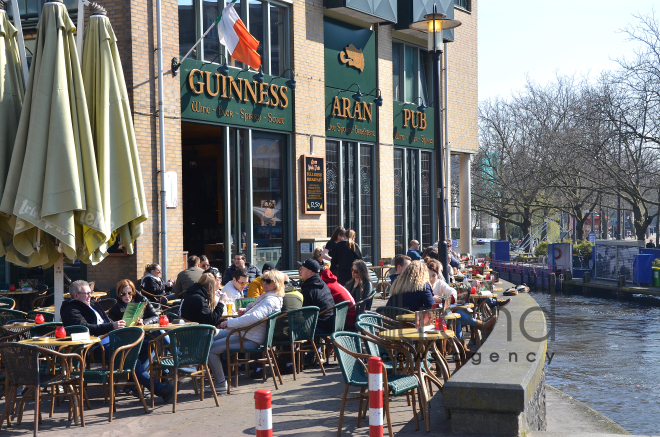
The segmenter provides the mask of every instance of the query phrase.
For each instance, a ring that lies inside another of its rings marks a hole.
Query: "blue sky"
[[[614,59],[631,54],[637,44],[625,40],[627,36],[619,31],[628,24],[637,23],[632,14],[649,14],[656,3],[656,19],[660,19],[660,2],[651,0],[494,0],[480,0],[478,4],[479,101],[498,96],[506,97],[516,90],[522,89],[526,81],[525,75],[540,83],[547,83],[558,73],[564,75],[589,75],[594,79],[601,71],[617,67]],[[456,37],[460,39],[460,27],[456,32]]]

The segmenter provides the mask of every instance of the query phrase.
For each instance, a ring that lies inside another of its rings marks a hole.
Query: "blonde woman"
[[[182,318],[189,321],[215,326],[219,324],[224,310],[224,304],[218,301],[215,291],[220,287],[221,282],[221,278],[219,274],[217,276],[211,273],[204,273],[200,278],[198,282],[189,287],[185,292],[180,306],[179,313]]]
[[[339,242],[332,253],[331,270],[337,277],[340,284],[345,284],[352,279],[351,269],[355,260],[361,260],[363,257],[361,253],[359,245],[355,242],[356,234],[354,230],[349,229],[346,232],[344,240]]]
[[[386,305],[387,306],[406,308],[412,311],[418,311],[425,308],[431,308],[434,303],[431,287],[429,283],[429,272],[426,264],[422,261],[413,261],[402,272],[391,287],[390,292],[390,297]]]
[[[214,338],[209,357],[209,364],[216,380],[216,392],[227,391],[227,383],[222,366],[221,355],[227,348],[227,336],[231,330],[252,325],[274,313],[280,311],[282,307],[285,284],[285,276],[281,271],[271,270],[263,273],[262,279],[264,294],[260,295],[255,302],[249,305],[246,310],[241,312],[239,317],[223,321],[220,325],[221,329]],[[264,343],[266,339],[266,324],[262,323],[246,333],[243,342],[244,349],[256,348]],[[230,336],[229,341],[229,348],[240,347],[240,341],[238,336]]]

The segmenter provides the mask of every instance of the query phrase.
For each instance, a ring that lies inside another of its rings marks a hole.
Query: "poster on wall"
[[[325,158],[321,156],[307,155],[302,155],[303,165],[303,214],[321,214],[325,212],[325,195],[326,191],[325,186],[325,181],[326,177],[325,170]]]

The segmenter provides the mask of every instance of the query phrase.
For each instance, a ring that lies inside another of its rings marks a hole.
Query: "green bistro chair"
[[[302,368],[301,364],[303,352],[310,351],[314,351],[319,362],[324,376],[326,375],[323,364],[314,339],[319,312],[319,308],[315,306],[309,306],[291,310],[286,313],[289,323],[289,340],[285,341],[277,341],[274,345],[290,345],[291,351],[291,356],[294,370],[293,374],[296,381],[297,373],[301,372]],[[311,344],[311,348],[306,346],[305,343]]]
[[[49,322],[34,326],[29,329],[29,337],[31,338],[37,336],[45,336],[54,337],[54,333],[58,326],[62,326],[62,322]]]
[[[383,306],[376,309],[376,312],[390,319],[395,320],[398,315],[414,313],[407,309],[403,308]]]
[[[235,299],[235,309],[237,310],[242,308],[246,308],[249,304],[255,302],[257,298],[243,298],[239,299]]]
[[[113,421],[113,413],[116,408],[116,400],[115,395],[117,386],[135,385],[146,414],[149,411],[142,393],[142,388],[137,379],[135,368],[145,333],[140,327],[129,327],[116,330],[99,337],[101,339],[108,338],[109,342],[103,349],[101,356],[102,358],[103,368],[99,369],[86,370],[84,374],[86,388],[91,384],[109,388],[110,397],[109,416],[109,422]],[[110,359],[106,366],[104,349],[109,349]]]
[[[334,309],[334,314],[333,318],[334,324],[334,332],[344,331],[346,318],[350,305],[350,301],[344,301],[334,305],[334,306],[319,313],[319,316],[328,311]],[[327,361],[327,355],[326,348],[332,344],[331,335],[333,333],[327,333],[320,331],[317,327],[315,335],[320,337],[323,352],[323,356]]]
[[[277,377],[282,385],[283,383],[276,360],[275,354],[272,348],[274,332],[277,319],[282,313],[278,311],[250,326],[234,329],[226,336],[227,347],[226,351],[228,376],[227,374],[227,393],[230,395],[232,372],[235,368],[235,387],[238,388],[238,369],[240,365],[245,365],[247,374],[250,363],[260,363],[264,366],[263,377],[265,381],[266,373],[265,368],[267,364],[270,369],[275,388],[278,389]],[[245,338],[245,334],[255,327],[264,323],[266,324],[266,336],[265,343],[256,348],[250,349],[246,349],[243,344]],[[229,341],[232,336],[239,336],[240,348],[229,348]],[[250,354],[261,353],[263,358],[257,359],[250,359]],[[239,353],[247,354],[245,359],[239,359]],[[316,309],[318,314],[318,307]]]
[[[32,310],[27,313],[27,318],[30,320],[35,320],[36,316],[40,314],[44,317],[44,321],[47,322],[53,322],[55,321],[55,317],[54,313],[49,312]]]
[[[368,360],[372,355],[362,353],[362,343],[376,342],[372,338],[349,332],[337,332],[332,335],[332,339],[345,382],[345,386],[340,409],[339,423],[337,436],[341,437],[344,412],[346,401],[359,400],[358,428],[360,427],[363,414],[363,400],[369,402],[368,383]],[[393,436],[389,405],[390,392],[394,396],[411,394],[413,414],[416,429],[420,430],[417,416],[415,392],[419,385],[417,377],[408,373],[412,370],[406,366],[404,374],[394,374],[382,373],[383,383],[383,394],[384,398],[383,407],[386,416],[389,435]],[[360,388],[360,393],[357,397],[348,398],[348,391],[351,386]],[[408,351],[400,350],[406,357],[407,363],[413,363],[412,357]],[[384,348],[388,345],[383,343]]]
[[[204,378],[207,377],[217,406],[220,406],[208,365],[208,359],[215,332],[215,327],[208,325],[191,325],[167,331],[149,343],[149,347],[154,349],[154,354],[149,354],[150,359],[151,383],[151,404],[154,408],[154,379],[164,379],[163,370],[167,369],[171,370],[170,375],[174,375],[174,384],[173,413],[176,412],[178,381],[178,371],[180,367],[197,366],[198,370],[190,374],[192,378],[200,380],[200,400],[204,401]],[[162,341],[164,337],[169,335],[170,344],[168,348],[172,354],[165,355]]]
[[[89,332],[89,330],[87,326],[79,325],[73,325],[65,327],[65,329],[67,336],[71,336],[69,335],[76,333],[82,333]]]
[[[4,309],[0,308],[0,322],[2,325],[6,325],[8,321],[18,319],[26,319],[26,313],[17,310],[9,309]]]
[[[16,305],[16,303],[14,299],[7,297],[0,297],[0,308],[5,309],[14,309]]]
[[[368,313],[364,313],[357,316],[357,322],[363,321],[364,322],[382,327],[383,327],[383,316],[377,313],[370,312]]]

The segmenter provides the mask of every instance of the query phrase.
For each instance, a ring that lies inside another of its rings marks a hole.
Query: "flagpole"
[[[220,14],[204,33],[190,49],[180,61],[177,61],[177,58],[173,58],[171,63],[172,71],[173,76],[176,76],[181,65],[190,55],[199,44],[215,26],[217,26],[220,21],[222,17],[222,11]],[[238,0],[231,0],[230,4],[236,3]]]

